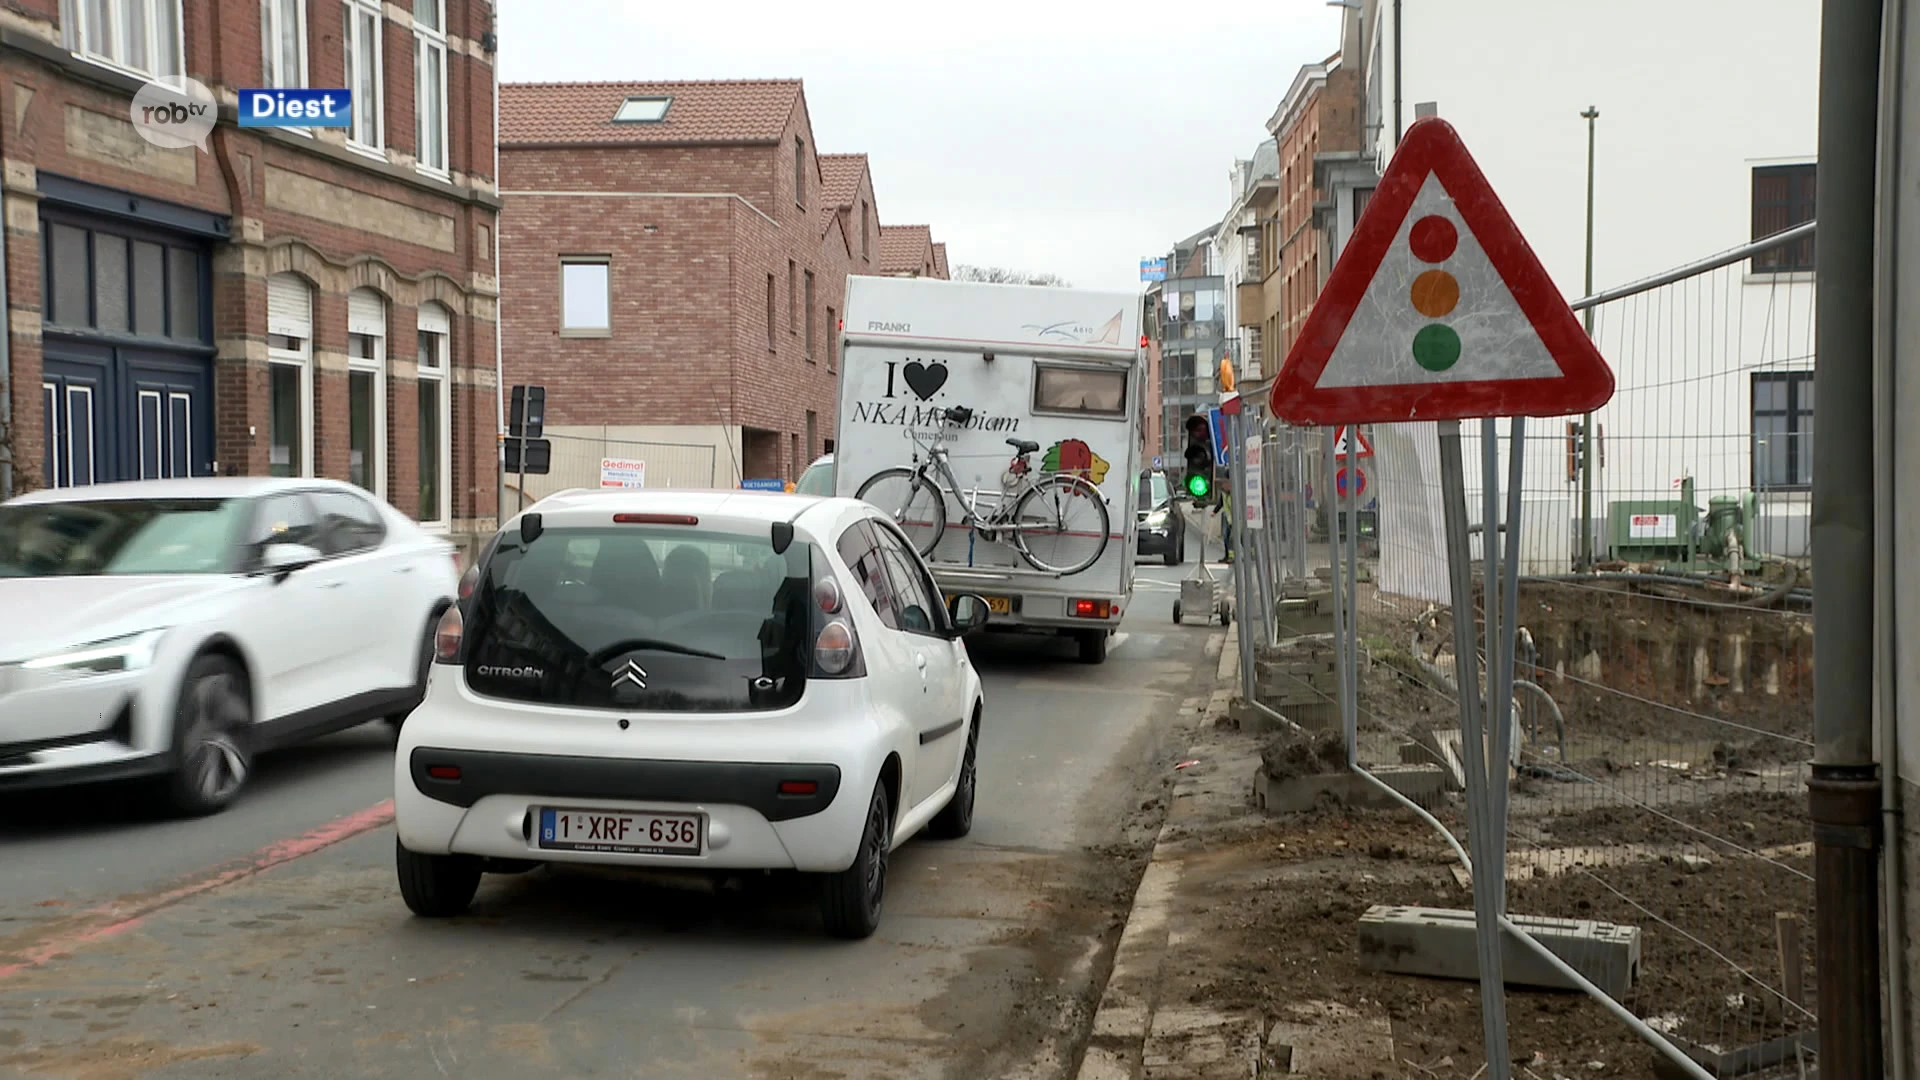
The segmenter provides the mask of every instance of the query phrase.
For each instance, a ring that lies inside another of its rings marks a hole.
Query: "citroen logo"
[[[646,685],[647,672],[636,661],[630,660],[613,676],[612,686],[617,688],[624,684],[629,683],[636,687],[645,689]]]

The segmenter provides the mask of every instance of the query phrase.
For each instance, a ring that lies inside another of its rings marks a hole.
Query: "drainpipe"
[[[1874,310],[1874,492],[1880,512],[1875,515],[1875,575],[1889,597],[1896,583],[1895,552],[1895,412],[1897,341],[1904,328],[1899,325],[1897,274],[1902,210],[1894,195],[1900,191],[1903,168],[1900,125],[1904,74],[1906,0],[1886,4],[1882,35],[1880,112]],[[1885,601],[1875,605],[1875,714],[1878,726],[1881,771],[1882,875],[1887,1001],[1888,1077],[1903,1080],[1908,1076],[1908,1043],[1911,1020],[1908,1014],[1905,947],[1907,939],[1900,839],[1902,832],[1898,731],[1899,718],[1897,621],[1895,604]]]
[[[1818,155],[1820,182],[1816,196],[1816,411],[1811,531],[1814,576],[1820,587],[1814,647],[1815,671],[1814,749],[1809,805],[1815,851],[1817,1007],[1821,1073],[1841,1079],[1883,1076],[1879,920],[1880,789],[1873,732],[1875,645],[1875,493],[1860,490],[1859,477],[1874,475],[1874,402],[1875,304],[1875,205],[1882,0],[1823,0],[1822,15]]]
[[[1394,92],[1393,111],[1394,133],[1393,147],[1397,151],[1404,129],[1402,123],[1402,0],[1393,0],[1393,50]]]
[[[7,224],[4,209],[4,174],[0,170],[0,317],[6,321],[0,327],[0,502],[9,499],[14,495],[14,458],[16,445],[12,403],[14,385],[11,346],[11,313],[7,283],[8,277],[6,243]],[[0,135],[0,161],[4,160],[4,138]]]
[[[493,230],[494,264],[496,283],[495,334],[496,354],[496,441],[494,450],[496,479],[496,529],[504,526],[507,519],[504,503],[505,485],[504,440],[507,430],[506,389],[504,378],[504,275],[501,260],[501,228],[505,214],[505,196],[500,194],[501,209],[496,215]],[[495,51],[488,58],[493,87],[493,177],[497,196],[503,190],[500,162],[500,85],[496,39]],[[493,4],[493,26],[497,28],[497,4]],[[524,488],[517,494],[523,507],[525,495]],[[523,444],[522,455],[527,451]]]

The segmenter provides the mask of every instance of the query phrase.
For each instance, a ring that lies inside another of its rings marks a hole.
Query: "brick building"
[[[10,0],[0,15],[0,157],[4,157],[6,372],[12,489],[212,473],[328,476],[353,480],[430,525],[464,539],[493,528],[497,495],[493,139],[493,7],[490,0],[217,0]],[[186,73],[208,85],[220,101],[220,119],[204,151],[151,146],[130,123],[131,97],[149,77]],[[349,129],[238,129],[233,120],[241,87],[350,87],[355,96]]]
[[[800,80],[504,84],[501,97],[502,296],[516,316],[505,325],[507,381],[547,386],[547,430],[554,440],[552,473],[527,480],[529,494],[580,484],[595,485],[602,456],[644,460],[648,486],[732,486],[744,479],[795,478],[833,439],[838,369],[837,334],[847,275],[884,273],[896,230],[883,227],[866,154],[820,154]],[[923,225],[927,268],[933,265],[930,236]]]
[[[883,226],[881,237],[881,263],[879,271],[884,276],[949,278],[945,243],[933,242],[930,227],[925,225]]]

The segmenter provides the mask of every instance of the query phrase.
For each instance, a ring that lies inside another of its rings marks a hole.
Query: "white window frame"
[[[428,28],[415,20],[416,155],[417,169],[423,173],[445,179],[451,176],[450,124],[448,98],[448,68],[449,56],[445,0],[425,0],[438,8],[437,29]],[[438,108],[429,116],[427,97],[428,84],[424,78],[428,56],[437,52],[439,57],[438,74]],[[437,124],[439,137],[440,159],[437,163],[426,160],[425,151],[428,141],[424,136],[426,123]]]
[[[298,475],[304,478],[315,477],[314,393],[313,336],[312,313],[316,305],[313,286],[298,275],[282,275],[298,283],[308,297],[308,321],[298,350],[288,350],[270,344],[268,348],[269,366],[297,367],[300,377],[297,392],[299,396],[301,469]],[[269,467],[272,447],[271,430],[272,387],[269,379],[268,394],[268,433]],[[270,304],[268,332],[295,336],[277,328]],[[273,278],[269,278],[270,293]]]
[[[560,303],[558,323],[559,334],[563,337],[611,337],[612,305],[611,257],[603,255],[561,255],[560,260],[559,281]],[[605,325],[597,326],[586,325],[576,326],[568,324],[567,300],[568,296],[567,270],[570,266],[597,266],[603,270],[605,282],[604,309],[606,313]]]
[[[434,382],[440,386],[438,407],[439,435],[439,482],[437,486],[440,502],[437,515],[429,518],[427,507],[419,507],[417,520],[422,527],[431,531],[450,531],[453,517],[452,420],[451,400],[455,384],[450,362],[451,312],[437,302],[425,301],[418,308],[417,330],[436,334],[438,354],[435,367],[419,366],[415,375],[419,383]]]
[[[309,61],[307,39],[307,0],[261,0],[262,86],[272,88],[306,88],[309,84]],[[294,38],[298,60],[298,71],[289,73],[278,68],[282,50],[279,46],[290,29]],[[294,25],[290,28],[282,24],[282,17],[290,11]],[[310,134],[312,130],[305,128],[288,129]]]
[[[361,139],[356,126],[361,106],[358,100],[352,106],[353,116],[347,129],[347,147],[386,160],[384,120],[384,39],[385,15],[379,0],[343,0],[344,21],[343,52],[347,87],[357,99],[363,90],[362,80],[356,79],[353,67],[358,48],[358,38],[362,19],[370,16],[375,22],[376,29],[373,42],[373,68],[371,82],[373,97],[373,115],[371,141]]]
[[[61,11],[66,46],[75,56],[92,63],[149,78],[181,75],[184,71],[184,17],[182,0],[109,0],[109,26],[95,29],[88,21],[90,0],[62,0]],[[137,8],[144,13],[142,36],[149,63],[146,67],[134,65],[125,60],[130,23],[130,12]],[[103,30],[110,44],[105,52],[91,48],[96,29]],[[172,32],[170,41],[160,30],[162,11],[170,13]]]
[[[372,459],[367,465],[372,481],[367,490],[383,501],[388,501],[389,444],[388,397],[388,338],[386,298],[373,289],[360,288],[353,291],[348,298],[348,335],[363,335],[374,339],[372,359],[355,357],[349,348],[349,431],[348,450],[351,455],[351,372],[371,373],[374,378],[372,429]],[[377,322],[371,311],[362,314],[355,311],[357,296],[362,307],[369,299],[378,304]]]

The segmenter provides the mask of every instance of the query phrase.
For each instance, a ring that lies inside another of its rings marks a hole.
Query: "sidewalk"
[[[1219,685],[1198,725],[1185,732],[1190,747],[1172,793],[1168,815],[1136,894],[1093,1025],[1078,1080],[1255,1080],[1283,1076],[1369,1080],[1380,1077],[1469,1079],[1484,1059],[1475,985],[1378,974],[1363,966],[1357,950],[1357,921],[1373,904],[1471,907],[1471,896],[1452,874],[1453,856],[1432,829],[1400,810],[1351,809],[1326,804],[1306,813],[1268,816],[1253,804],[1253,781],[1270,736],[1238,732],[1226,712],[1237,686],[1237,644],[1231,628],[1219,653]],[[1585,1045],[1592,1034],[1613,1035],[1599,1011],[1579,995],[1532,995],[1526,1002],[1510,996],[1513,1053],[1542,1077],[1644,1075],[1648,1058]]]

